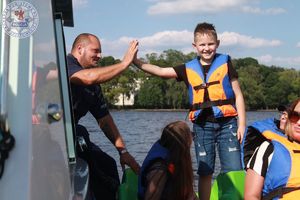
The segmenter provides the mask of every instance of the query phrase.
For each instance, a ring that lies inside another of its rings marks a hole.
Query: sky
[[[155,53],[159,54],[168,49],[174,49],[186,53],[195,52],[192,46],[194,29],[197,24],[202,22],[206,22],[214,24],[220,40],[219,53],[225,53],[230,55],[234,59],[250,57],[257,59],[259,63],[269,66],[278,66],[286,68],[294,68],[300,71],[300,14],[299,10],[300,6],[300,1],[296,0],[73,0],[74,27],[64,27],[67,52],[70,52],[73,41],[78,34],[85,32],[93,33],[99,37],[102,45],[102,56],[112,56],[121,60],[128,47],[131,40],[136,39],[139,41],[139,46],[138,57],[144,57],[148,53]]]

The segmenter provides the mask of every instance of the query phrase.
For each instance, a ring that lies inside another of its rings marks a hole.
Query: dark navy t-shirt
[[[80,118],[86,115],[87,112],[89,111],[97,120],[109,114],[109,111],[102,92],[100,85],[93,85],[87,86],[83,85],[79,85],[72,83],[70,83],[72,99],[72,105],[74,113],[74,116],[76,124],[77,124]],[[73,55],[69,54],[67,57],[67,62],[68,74],[69,78],[75,73],[83,69],[77,60]]]

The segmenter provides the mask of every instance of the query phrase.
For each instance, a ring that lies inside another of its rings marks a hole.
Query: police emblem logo
[[[38,26],[39,20],[38,12],[37,11],[35,7],[31,4],[25,1],[13,1],[7,5],[2,15],[2,25],[4,29],[7,34],[13,37],[24,38],[26,38],[32,35],[36,30]]]

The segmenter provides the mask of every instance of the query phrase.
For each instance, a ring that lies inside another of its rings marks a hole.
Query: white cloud
[[[191,44],[193,40],[193,33],[190,32],[186,30],[182,30],[184,31],[166,31],[155,33],[155,34],[151,36],[145,37],[139,39],[140,43],[145,45],[149,47],[162,46],[180,46],[188,44]]]
[[[194,13],[215,13],[223,11],[236,10],[241,11],[246,13],[259,14],[263,14],[272,15],[281,14],[287,11],[282,8],[267,8],[269,9],[254,8],[247,5],[248,2],[253,4],[253,1],[247,0],[209,0],[211,1],[203,0],[153,0],[153,5],[149,7],[147,13],[150,15],[158,15],[163,14],[167,15],[171,14]]]
[[[248,13],[256,14],[271,15],[276,15],[284,13],[288,12],[285,9],[281,8],[272,8],[266,9],[264,10],[260,8],[256,8],[248,6],[244,6],[242,9],[243,12]]]
[[[300,43],[299,41],[296,45],[296,47],[299,47],[300,49]]]
[[[169,31],[156,32],[155,34],[149,36],[138,38],[126,37],[122,37],[117,40],[113,41],[102,39],[101,40],[103,52],[103,56],[111,55],[117,58],[122,58],[128,46],[130,41],[134,39],[138,39],[139,43],[139,57],[144,57],[148,53],[157,53],[159,54],[163,51],[169,49],[175,49],[180,51],[184,53],[189,53],[195,50],[192,48],[193,37],[193,33],[186,30],[178,31]],[[278,40],[269,40],[261,38],[256,38],[254,37],[233,32],[224,32],[219,34],[219,39],[220,37],[222,47],[233,47],[232,49],[238,49],[234,47],[252,48],[273,47],[279,46],[283,43]],[[262,59],[267,60],[267,56]]]
[[[224,32],[220,34],[219,35],[219,36],[221,43],[222,46],[232,46],[236,45],[237,46],[241,46],[249,48],[269,47],[279,46],[283,43],[281,41],[277,40],[268,40],[261,38],[255,38],[251,36],[243,35],[233,32]]]
[[[134,39],[138,39],[139,43],[139,56],[143,56],[147,53],[159,53],[164,50],[173,48],[181,51],[186,52],[188,47],[190,53],[192,50],[193,33],[186,30],[182,31],[168,31],[158,32],[150,36],[140,38],[122,37],[116,41],[112,41],[102,40],[103,48],[104,53],[110,55],[109,53],[114,52],[118,52],[118,56],[122,56],[130,41]],[[120,52],[120,48],[124,48],[123,52]],[[116,54],[112,54],[113,56]]]
[[[151,6],[150,7],[147,12],[151,15],[164,14],[176,14],[185,13],[198,12],[211,13],[215,13],[221,10],[226,10],[230,8],[233,8],[242,4],[246,1],[244,0],[226,0],[228,1],[220,0],[209,0],[211,1],[203,0],[176,0],[172,1],[162,1],[158,2]]]
[[[181,31],[166,31],[158,32],[146,37],[137,38],[127,37],[122,37],[115,41],[111,41],[103,39],[101,39],[102,46],[103,52],[103,56],[107,56],[110,55],[116,58],[122,59],[126,50],[129,46],[129,42],[134,39],[139,39],[139,48],[138,57],[145,57],[145,55],[151,53],[155,53],[159,54],[168,49],[175,49],[182,52],[186,54],[194,51],[192,45],[193,37],[193,33],[186,30]],[[231,55],[236,54],[236,47],[252,48],[273,47],[279,46],[283,43],[278,40],[269,40],[261,38],[257,38],[233,32],[224,32],[219,35],[221,42],[221,47],[226,46],[226,48],[233,47],[232,49],[234,49]],[[269,54],[255,57],[260,63],[268,66],[272,65],[284,67],[294,68],[300,70],[300,57],[275,57]],[[297,45],[300,47],[300,41]]]
[[[87,6],[88,2],[88,0],[72,0],[73,6],[75,8],[79,8]]]
[[[275,57],[271,55],[267,54],[268,55],[263,55],[259,57],[256,57],[256,58],[259,62],[259,63],[268,65],[272,65],[284,67],[286,66],[290,68],[294,68],[298,70],[300,70],[300,56],[296,57]]]

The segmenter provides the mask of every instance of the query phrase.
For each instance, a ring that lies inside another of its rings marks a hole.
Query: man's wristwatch
[[[128,149],[124,148],[123,149],[119,151],[119,155],[121,155],[129,152],[126,150]]]

